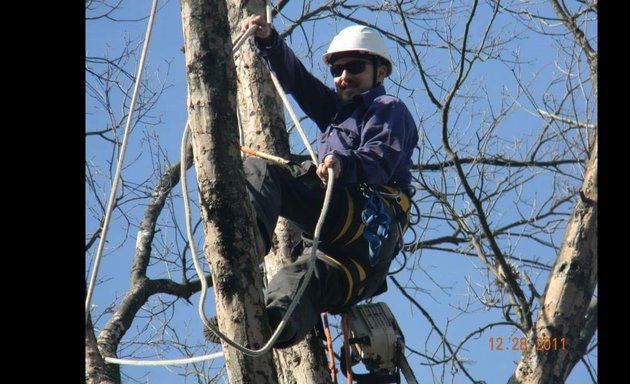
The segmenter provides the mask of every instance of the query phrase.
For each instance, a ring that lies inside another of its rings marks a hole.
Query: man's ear
[[[377,69],[377,83],[382,84],[383,84],[385,76],[386,76],[387,72],[387,67],[383,65],[379,65]]]

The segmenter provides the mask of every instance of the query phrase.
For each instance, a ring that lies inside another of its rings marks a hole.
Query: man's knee
[[[267,161],[263,159],[251,156],[245,158],[243,163],[243,167],[247,180],[251,182],[258,181],[258,182],[254,184],[259,184],[264,178],[266,174],[267,166]]]
[[[322,309],[326,304],[328,298],[323,295],[322,288],[325,284],[328,274],[320,260],[316,261],[315,270],[311,275],[309,281],[305,280],[308,269],[309,253],[305,253],[294,262],[281,268],[272,278],[268,286],[267,307],[270,325],[273,332],[293,301],[297,300],[294,310],[288,319],[286,328],[274,346],[278,348],[284,348],[292,346],[302,340],[317,323]],[[300,298],[295,296],[302,284],[308,284]]]
[[[287,348],[292,346],[299,342],[299,329],[292,317],[286,319],[284,327],[274,344],[274,348]],[[273,307],[268,307],[267,311],[271,332],[275,333],[281,322],[285,316],[286,312],[285,308]]]

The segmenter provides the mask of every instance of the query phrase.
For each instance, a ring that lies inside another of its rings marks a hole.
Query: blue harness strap
[[[368,241],[369,255],[369,260],[371,267],[377,264],[380,251],[383,241],[389,237],[389,228],[392,220],[385,207],[383,200],[377,193],[365,187],[362,192],[366,198],[366,203],[365,207],[361,213],[361,218],[366,227],[363,232],[363,236]]]

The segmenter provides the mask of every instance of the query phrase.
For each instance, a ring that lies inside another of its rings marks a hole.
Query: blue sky
[[[151,157],[165,164],[178,162],[179,145],[186,116],[186,83],[185,79],[182,30],[178,1],[160,2],[160,9],[156,17],[145,75],[153,87],[166,87],[151,116],[144,117],[146,121],[155,122],[155,126],[140,124],[134,129],[126,162],[125,177],[139,183],[151,174]],[[478,326],[502,319],[493,311],[487,311],[477,302],[470,300],[470,287],[480,286],[488,278],[477,259],[435,250],[426,250],[410,258],[420,268],[413,275],[403,272],[395,277],[404,285],[415,285],[419,287],[413,294],[443,330],[448,329],[449,340],[457,343]],[[108,237],[109,242],[99,275],[102,279],[94,294],[95,311],[120,298],[129,287],[129,272],[134,243],[134,227],[119,219],[114,221]],[[126,1],[115,16],[131,21],[114,23],[106,20],[91,20],[86,22],[86,50],[88,57],[119,54],[125,38],[137,43],[144,36],[147,20],[132,21],[148,17],[151,1]],[[474,378],[490,383],[506,383],[521,354],[508,348],[502,351],[491,351],[489,338],[503,337],[506,346],[511,347],[510,339],[523,336],[504,326],[494,328],[467,342],[462,356],[471,362],[467,367]],[[426,341],[437,349],[436,336],[430,333],[430,326],[425,318],[402,297],[391,281],[388,291],[375,300],[388,302],[404,332],[409,346],[422,347]],[[519,40],[517,55],[525,61],[541,62],[539,73],[524,73],[524,79],[537,79],[531,92],[544,92],[540,87],[553,72],[544,70],[552,66],[556,55],[552,47],[530,37]],[[190,298],[194,306],[178,300],[164,318],[171,316],[169,325],[200,351],[201,324],[196,311],[198,294]],[[475,68],[469,84],[486,87],[489,94],[500,94],[504,88],[514,87],[506,66],[489,64]],[[130,377],[127,382],[156,383],[186,383],[195,381],[181,377],[181,368],[150,367],[142,368],[124,367],[122,372]],[[504,122],[498,136],[508,139],[527,134],[535,120],[527,112],[517,112]],[[387,90],[400,96],[419,117],[436,113],[425,97],[389,85]],[[95,163],[106,174],[108,169],[104,162],[111,149],[96,138],[87,138],[86,143],[86,161]],[[345,21],[314,31],[305,30],[313,46],[319,48],[317,59],[336,32],[349,24]],[[151,326],[138,319],[129,335],[126,349],[121,351],[121,356],[137,350],[148,358],[156,358],[157,352],[135,345],[131,339],[133,333],[144,335]],[[86,130],[91,131],[107,126],[108,121],[88,98],[86,102]],[[441,372],[420,364],[420,358],[412,357],[410,362],[420,382],[440,382]],[[551,257],[547,248],[530,246],[518,249],[526,257]],[[589,382],[584,368],[580,363],[566,383],[573,384]],[[431,69],[443,64],[447,70],[448,55],[437,54],[427,59],[426,65]],[[542,177],[538,187],[522,193],[543,196],[551,192]],[[299,55],[304,54],[306,46],[299,33],[289,42]],[[318,59],[311,68],[328,83],[333,83]],[[164,240],[180,236],[174,228],[164,227],[160,235]],[[144,201],[135,201],[124,208],[130,212],[142,213]],[[86,232],[94,230],[96,224],[88,209],[86,213]],[[157,275],[168,276],[168,268],[157,264],[150,269]],[[290,2],[284,13],[295,16],[300,2]],[[538,290],[543,293],[546,278],[533,276]],[[178,198],[172,207],[180,218],[184,206]],[[158,142],[163,147],[163,153],[152,153],[149,144]],[[469,116],[469,126],[479,124],[481,116]],[[465,383],[470,381],[458,374],[455,379],[444,382]],[[211,293],[206,307],[209,314],[214,313]],[[125,68],[135,74],[136,65],[134,60]],[[459,315],[459,308],[467,308],[468,316]],[[275,23],[277,30],[284,30],[282,20]],[[314,134],[314,125],[307,122],[306,127]],[[189,183],[194,179],[194,171],[189,171]],[[291,141],[297,146],[298,136],[293,135]],[[213,363],[215,367],[224,364],[220,359]],[[167,358],[183,357],[172,352]],[[116,117],[121,118],[123,112],[116,109]],[[119,105],[120,101],[113,97],[112,104]],[[561,233],[554,235],[556,241],[560,241]],[[100,197],[105,201],[107,194]]]

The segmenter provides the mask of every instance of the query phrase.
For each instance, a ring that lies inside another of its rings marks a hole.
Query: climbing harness
[[[363,193],[365,200],[365,207],[361,213],[361,218],[365,226],[363,233],[363,237],[368,241],[369,255],[370,266],[374,267],[377,263],[383,241],[389,237],[389,229],[392,220],[385,207],[383,200],[378,194],[373,192],[369,189],[365,189]]]
[[[397,249],[394,253],[394,257],[402,247],[403,235],[408,225],[409,217],[410,198],[398,189],[394,187],[384,186],[378,189],[370,186],[362,185],[360,188],[365,198],[365,207],[361,213],[361,218],[365,226],[363,235],[368,242],[369,248],[369,261],[373,268],[378,262],[380,251],[383,241],[389,237],[390,226],[392,221],[396,222],[399,237]]]

